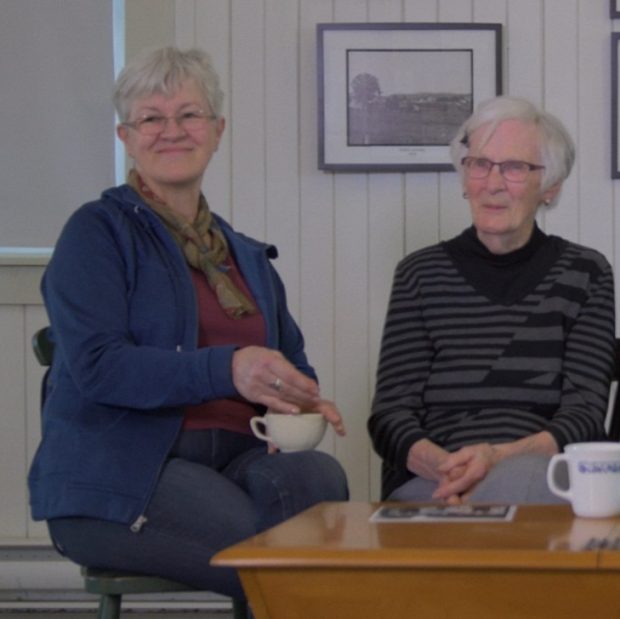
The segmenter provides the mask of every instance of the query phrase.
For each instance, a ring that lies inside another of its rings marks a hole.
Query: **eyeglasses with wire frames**
[[[177,126],[189,132],[201,130],[205,128],[209,121],[216,120],[217,116],[213,114],[208,114],[201,109],[188,110],[173,116],[167,116],[155,114],[146,114],[134,121],[123,122],[122,125],[126,126],[135,130],[140,134],[146,136],[153,136],[158,135],[164,131],[169,120],[174,120]]]
[[[461,163],[468,177],[474,179],[483,179],[488,177],[493,167],[498,166],[500,173],[505,180],[511,182],[525,182],[528,176],[531,171],[540,170],[546,168],[544,166],[518,160],[508,160],[500,162],[495,162],[489,159],[480,157],[467,156],[462,159]]]

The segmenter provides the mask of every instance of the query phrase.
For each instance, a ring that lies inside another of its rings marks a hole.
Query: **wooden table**
[[[565,618],[620,619],[620,549],[615,550],[620,536],[620,519],[575,519],[569,506],[520,506],[511,522],[369,523],[369,518],[380,504],[352,502],[321,504],[265,532],[216,554],[212,564],[237,567],[256,619],[386,619],[401,617],[416,619],[543,619]]]

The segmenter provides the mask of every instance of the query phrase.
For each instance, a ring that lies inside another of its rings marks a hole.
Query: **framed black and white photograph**
[[[449,154],[449,144],[459,127],[480,101],[502,93],[502,53],[501,24],[443,23],[330,23],[317,25],[318,111],[318,167],[323,170],[342,171],[444,171],[453,169]]]
[[[620,18],[620,0],[610,0],[610,17],[613,18]]]
[[[620,64],[620,32],[613,32],[611,40],[611,139],[611,144],[612,148],[611,159],[612,165],[611,176],[615,179],[620,178],[620,157],[619,153],[620,135],[620,101],[619,90],[620,80],[619,76]]]

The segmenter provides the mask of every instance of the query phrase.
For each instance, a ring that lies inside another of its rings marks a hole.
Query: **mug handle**
[[[564,462],[567,467],[568,465],[568,460],[566,454],[561,453],[559,454],[554,454],[550,460],[547,469],[547,483],[552,493],[568,501],[571,501],[572,495],[570,488],[566,489],[562,489],[556,484],[555,475],[555,469],[560,462]]]
[[[266,430],[266,423],[263,417],[259,416],[255,416],[250,419],[250,426],[253,432],[256,437],[265,441],[270,442],[272,439],[266,435],[264,431],[260,429],[259,424],[263,426],[264,430]]]

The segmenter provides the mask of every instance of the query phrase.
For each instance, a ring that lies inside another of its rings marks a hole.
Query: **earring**
[[[469,195],[465,190],[462,195],[463,198],[465,199],[469,199]]]

